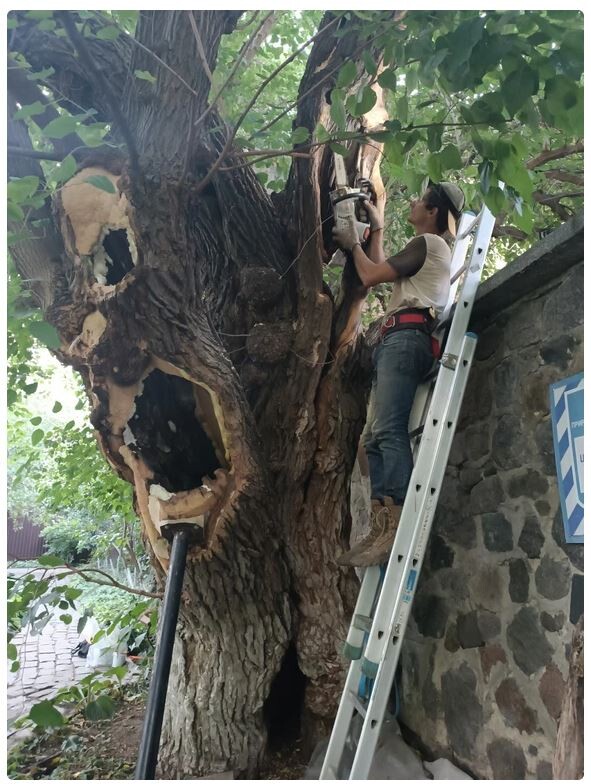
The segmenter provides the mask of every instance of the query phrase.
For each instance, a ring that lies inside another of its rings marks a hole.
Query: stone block
[[[553,769],[552,763],[548,761],[540,761],[536,768],[536,780],[554,780]]]
[[[552,663],[545,670],[540,680],[539,689],[540,696],[551,717],[558,721],[561,712],[565,686],[565,682],[559,670],[556,665]]]
[[[476,741],[483,724],[483,712],[480,700],[476,693],[477,677],[471,668],[464,661],[458,669],[450,670],[443,673],[441,680],[442,685],[441,696],[447,732],[450,745],[454,753],[468,759],[474,757],[476,753]]]
[[[527,765],[525,756],[521,747],[507,739],[499,738],[487,745],[487,755],[491,765],[493,780],[522,780],[526,778]]]
[[[527,449],[519,417],[513,414],[504,414],[499,419],[493,434],[491,454],[493,459],[497,466],[505,470],[520,467],[525,461]]]
[[[502,513],[498,512],[482,513],[482,525],[484,542],[486,549],[492,552],[503,552],[512,551],[514,547],[513,538],[513,533],[511,524]]]
[[[481,469],[475,468],[461,468],[459,475],[459,480],[460,484],[465,490],[469,490],[481,480],[483,475]]]
[[[471,511],[475,514],[479,514],[496,511],[504,499],[504,492],[499,477],[495,475],[485,478],[472,488],[470,495],[470,505]]]
[[[559,546],[569,559],[572,565],[577,569],[582,572],[584,571],[584,545],[566,543],[565,538],[561,507],[559,506],[553,519],[552,530],[552,536],[557,545]]]
[[[534,504],[536,511],[542,516],[547,516],[550,514],[551,508],[550,504],[544,499],[539,499]]]
[[[495,692],[495,698],[500,711],[504,718],[506,724],[528,734],[532,734],[537,729],[537,714],[527,703],[516,682],[513,678],[504,679]]]
[[[540,468],[546,476],[556,476],[556,467],[554,453],[552,427],[549,415],[541,421],[534,429],[534,438],[536,446],[536,455],[539,461]]]
[[[567,369],[572,358],[576,343],[574,336],[571,334],[560,334],[548,340],[547,340],[540,346],[539,351],[540,356],[544,363],[552,365],[563,371]]]
[[[510,476],[507,487],[509,497],[514,498],[522,496],[533,499],[545,494],[549,487],[547,479],[536,471],[528,468]]]
[[[563,628],[566,617],[564,612],[559,612],[554,616],[544,611],[541,613],[540,617],[542,625],[547,631],[554,632],[558,632]]]
[[[567,561],[558,561],[553,559],[549,556],[545,555],[535,573],[535,581],[538,592],[547,599],[555,600],[560,599],[567,595],[570,589],[570,584],[571,570]]]
[[[412,614],[416,622],[418,631],[424,636],[439,639],[444,635],[449,613],[446,602],[443,598],[433,595],[418,594],[415,599],[413,606]]]
[[[438,579],[439,585],[443,595],[451,597],[455,603],[461,600],[469,598],[469,592],[467,580],[465,575],[460,569],[456,568],[438,572]]]
[[[479,362],[489,359],[497,352],[500,357],[503,346],[504,336],[504,332],[498,325],[494,323],[482,331],[479,335],[475,353],[475,359]]]
[[[529,595],[529,571],[526,563],[523,559],[510,560],[509,567],[510,580],[509,585],[509,594],[513,602],[520,603],[524,603],[528,601]]]
[[[532,607],[522,607],[509,625],[507,631],[507,641],[517,666],[527,675],[531,675],[536,672],[551,661],[553,650],[543,630],[537,613]]]
[[[538,518],[534,515],[528,515],[525,522],[518,541],[518,546],[527,554],[529,558],[539,558],[542,547],[544,543],[544,536],[542,532]]]
[[[558,287],[547,296],[543,306],[542,315],[545,332],[548,337],[564,334],[575,328],[583,322],[583,263],[575,267],[567,274]]]
[[[475,563],[473,567],[474,571],[470,581],[470,594],[479,607],[485,608],[493,612],[497,612],[501,605],[507,590],[506,579],[504,574],[497,564],[491,565],[482,562],[478,565]]]
[[[510,318],[504,333],[507,346],[513,351],[536,343],[539,341],[542,330],[541,322],[542,304],[542,299],[536,299],[528,302],[519,302],[515,307],[511,308],[510,314]]]
[[[479,648],[479,652],[481,661],[481,666],[485,682],[488,682],[490,673],[494,665],[498,663],[506,663],[507,659],[505,651],[501,645],[497,644],[492,644]]]
[[[458,614],[457,621],[457,638],[459,643],[462,648],[473,648],[483,646],[485,642],[478,625],[477,611],[471,611],[465,614]]]
[[[461,502],[447,506],[438,503],[434,524],[434,529],[441,535],[443,539],[467,549],[473,549],[476,545],[476,524],[474,518],[465,516],[466,504]]]
[[[516,392],[518,384],[519,375],[519,367],[512,357],[508,357],[496,366],[493,373],[493,394],[496,410],[501,411],[514,408],[516,400]]]
[[[484,640],[487,642],[500,634],[501,628],[501,622],[498,615],[495,613],[484,610],[479,610],[477,619],[478,627]]]
[[[473,463],[477,463],[488,456],[490,449],[490,444],[489,427],[487,421],[483,421],[467,427],[464,433],[464,449],[465,459]]]
[[[434,571],[452,566],[454,561],[454,551],[438,533],[431,537],[429,544],[429,565],[431,570]]]

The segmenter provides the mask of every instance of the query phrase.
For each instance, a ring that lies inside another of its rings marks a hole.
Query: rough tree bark
[[[123,40],[85,42],[62,14],[57,16],[71,34],[54,48],[38,40],[49,36],[24,23],[13,32],[11,46],[38,67],[56,66],[55,82],[47,85],[112,119],[119,111],[126,127],[113,126],[114,139],[128,143],[124,156],[102,151],[79,157],[79,171],[44,214],[50,225],[44,256],[39,242],[14,248],[16,267],[26,276],[32,263],[42,268],[37,292],[47,320],[55,325],[62,341],[57,356],[83,374],[98,442],[114,471],[134,485],[136,507],[158,578],[164,579],[169,551],[157,528],[160,519],[191,518],[202,527],[201,544],[190,553],[176,641],[161,753],[162,775],[175,779],[230,769],[255,776],[264,754],[267,734],[265,718],[272,686],[291,645],[306,681],[305,694],[282,706],[284,713],[303,707],[315,735],[334,714],[345,671],[339,652],[356,591],[356,579],[335,565],[349,528],[349,482],[363,420],[368,378],[358,320],[365,293],[351,266],[345,265],[341,290],[336,302],[322,281],[322,268],[334,250],[321,222],[328,217],[332,153],[322,147],[294,163],[286,190],[273,203],[248,166],[217,172],[201,184],[227,142],[227,134],[214,109],[200,125],[193,123],[207,108],[209,81],[221,36],[234,28],[239,11],[193,11],[203,50],[200,55],[186,11],[142,12],[135,35],[142,48]],[[313,130],[319,120],[329,127],[330,92],[340,63],[359,53],[359,41],[341,20],[339,38],[328,32],[315,41],[302,82],[296,124]],[[379,192],[379,145],[351,149],[349,171],[373,177]],[[108,177],[117,192],[108,195],[84,181],[92,173]],[[360,125],[371,129],[385,120],[378,86],[378,104]],[[11,161],[10,174],[41,173],[37,162]],[[154,72],[157,83],[141,82],[128,75],[139,69]],[[23,148],[23,123],[11,122],[11,132]],[[119,78],[105,83],[105,64],[112,61]],[[228,152],[224,166],[244,163],[236,151]],[[22,99],[15,83],[8,98],[11,106]],[[150,49],[170,67],[164,68],[145,51]]]

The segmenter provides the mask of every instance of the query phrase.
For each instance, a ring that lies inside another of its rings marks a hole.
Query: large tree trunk
[[[290,644],[294,644],[300,670],[306,676],[305,714],[325,725],[335,710],[345,671],[339,652],[356,591],[355,577],[335,565],[349,527],[349,482],[363,420],[367,382],[358,327],[365,291],[349,265],[336,303],[322,282],[322,267],[333,250],[320,228],[327,215],[331,153],[321,149],[295,164],[278,212],[249,167],[206,175],[228,139],[214,111],[200,127],[192,123],[207,107],[208,83],[186,12],[141,12],[136,38],[166,61],[178,76],[156,65],[142,49],[116,46],[116,58],[131,58],[128,73],[147,68],[158,75],[155,87],[124,76],[95,104],[107,114],[115,99],[128,127],[115,129],[129,145],[126,160],[103,154],[88,157],[55,203],[57,247],[65,246],[58,271],[68,285],[43,308],[63,339],[59,358],[79,370],[85,379],[99,445],[115,471],[134,484],[136,507],[156,572],[162,581],[168,565],[168,546],[158,527],[163,520],[192,519],[201,531],[200,543],[190,552],[175,646],[161,752],[162,774],[176,779],[228,770],[255,775],[266,748],[265,706]],[[303,96],[322,75],[354,53],[357,37],[325,35],[315,43],[300,90]],[[100,76],[79,65],[89,53],[73,32],[72,45],[59,47],[60,88],[67,92],[63,71],[72,71],[77,92],[105,88]],[[214,67],[219,39],[237,22],[237,12],[194,12],[209,67]],[[328,98],[334,76],[300,102],[296,124],[314,129],[318,120],[330,127]],[[353,170],[377,178],[378,147],[352,151]],[[18,28],[12,44],[34,52],[35,66],[52,65],[52,50],[42,50]],[[109,177],[118,190],[113,196],[83,182],[93,172]],[[377,125],[384,120],[381,103],[361,125]],[[31,253],[25,248],[14,257],[24,271]],[[285,713],[298,708],[300,695],[289,695],[294,703],[281,705]],[[224,160],[225,166],[243,162],[231,151]]]

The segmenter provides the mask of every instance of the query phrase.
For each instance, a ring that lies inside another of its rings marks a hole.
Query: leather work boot
[[[383,508],[378,512],[382,530],[380,534],[369,541],[370,534],[354,548],[346,554],[347,558],[346,564],[357,567],[364,567],[384,563],[388,559],[396,534],[401,514],[402,507],[395,504],[392,498],[385,496]],[[342,559],[338,563],[345,563]]]
[[[388,519],[388,514],[387,509],[379,499],[371,499],[370,529],[368,534],[348,551],[340,556],[337,560],[337,564],[356,566],[357,564],[355,560],[359,556],[385,535]]]

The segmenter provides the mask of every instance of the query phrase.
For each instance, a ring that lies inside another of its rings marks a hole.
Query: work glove
[[[364,202],[362,207],[365,212],[367,216],[367,222],[369,222],[371,231],[375,231],[379,229],[383,229],[383,224],[382,219],[380,213],[375,205],[368,201]]]
[[[355,244],[359,244],[359,237],[356,228],[353,226],[349,226],[341,229],[333,228],[332,233],[333,239],[341,249],[351,251]]]

